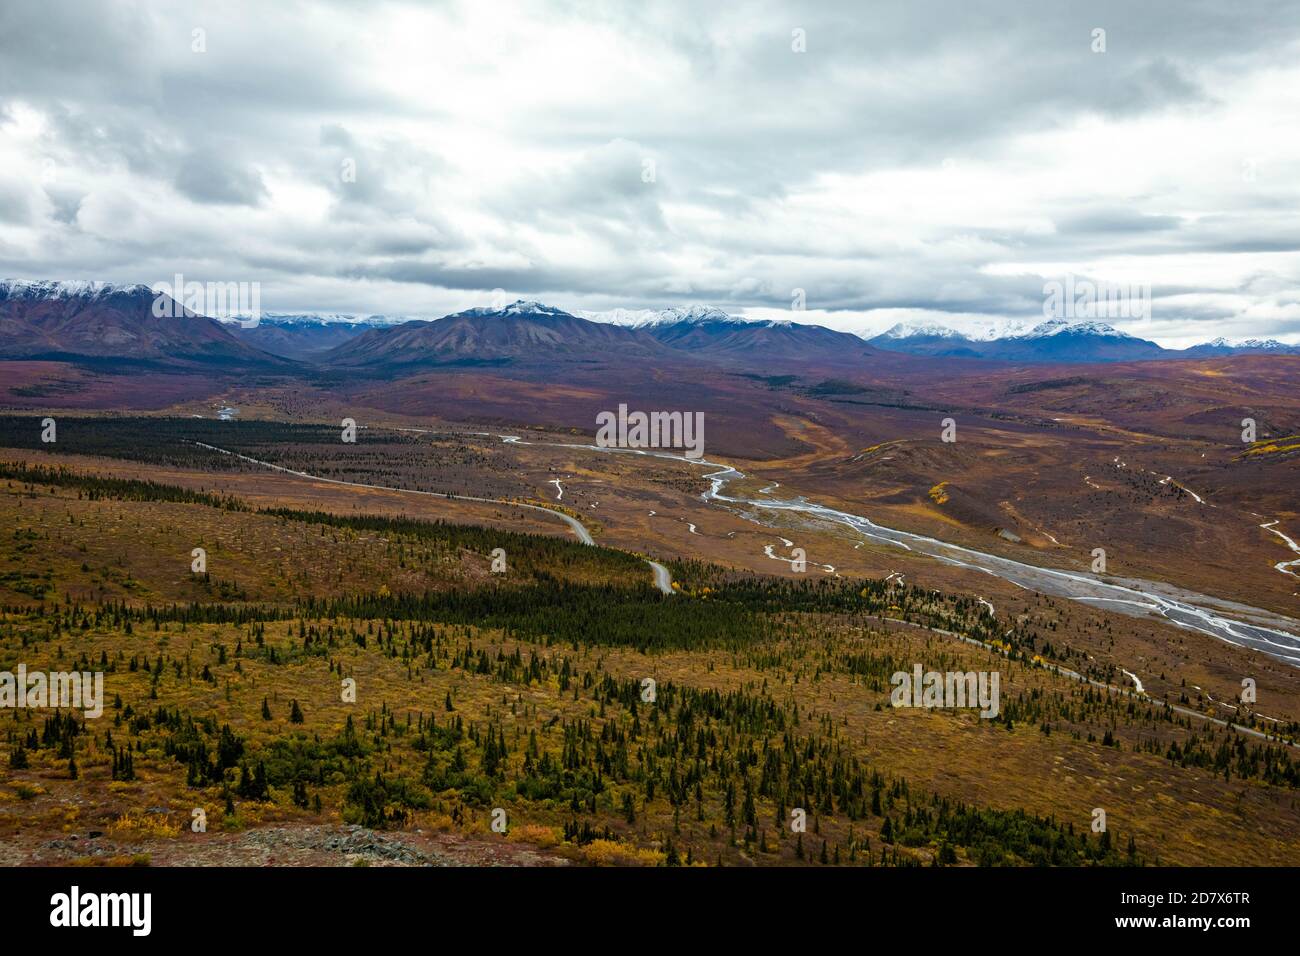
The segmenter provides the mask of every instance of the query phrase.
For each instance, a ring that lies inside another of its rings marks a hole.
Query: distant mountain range
[[[639,310],[617,309],[600,312],[575,309],[574,314],[592,321],[641,328],[689,323],[703,323],[744,321],[714,307],[698,304],[687,307],[658,310],[645,309]]]
[[[1184,350],[1170,350],[1097,321],[1050,320],[1031,325],[1009,321],[977,333],[963,333],[933,322],[902,323],[870,338],[790,320],[747,320],[704,305],[658,310],[568,311],[524,299],[499,308],[475,308],[434,320],[378,315],[267,313],[252,327],[220,321],[176,307],[176,317],[157,317],[154,292],[146,285],[12,280],[0,282],[0,358],[131,358],[158,362],[287,365],[299,363],[350,368],[398,370],[423,366],[525,364],[558,361],[597,365],[629,360],[695,361],[756,369],[804,364],[855,366],[889,352],[928,357],[980,359],[1020,363],[1108,362],[1229,356],[1239,354],[1300,354],[1300,345],[1253,339],[1231,344],[1222,338]]]
[[[321,357],[326,365],[396,366],[423,363],[509,362],[524,363],[558,359],[591,363],[630,359],[701,360],[729,364],[762,365],[769,362],[839,364],[868,358],[877,352],[855,335],[786,321],[748,321],[705,307],[649,313],[622,313],[623,322],[597,321],[533,301],[520,300],[501,308],[475,308],[431,322],[409,322],[395,327],[370,329]]]
[[[931,322],[901,323],[867,340],[870,344],[885,350],[924,356],[956,357],[1027,363],[1082,363],[1197,358],[1259,353],[1300,354],[1300,345],[1289,345],[1273,340],[1250,340],[1232,345],[1222,338],[1184,350],[1166,349],[1154,342],[1133,336],[1098,320],[1051,319],[1034,325],[1011,324],[995,331],[968,334]]]
[[[787,320],[752,320],[736,317],[709,306],[696,305],[662,310],[614,310],[610,312],[580,312],[583,317],[593,321],[627,327],[645,332],[669,348],[737,360],[770,356],[792,361],[843,363],[872,356],[877,352],[857,336],[819,326]]]
[[[1221,337],[1187,349],[1180,353],[1192,357],[1209,357],[1239,354],[1300,354],[1300,344],[1294,345],[1283,343],[1275,339],[1245,339],[1234,344]]]
[[[563,315],[644,333],[671,349],[738,361],[770,354],[788,361],[843,363],[881,350],[922,356],[970,358],[1021,363],[1109,362],[1229,356],[1237,354],[1300,354],[1300,346],[1269,340],[1251,339],[1233,344],[1222,338],[1184,350],[1167,349],[1096,320],[1050,320],[1034,324],[1007,320],[977,332],[961,332],[933,322],[901,323],[871,338],[788,320],[747,320],[706,305],[658,310],[616,309],[602,312],[579,310],[569,313],[539,303],[522,300],[498,310],[479,308],[437,320],[541,317]],[[261,347],[285,356],[320,359],[323,348],[294,349],[293,340],[330,337],[342,340],[356,336],[373,325],[390,326],[409,321],[381,316],[347,317],[266,316],[257,330],[236,333]],[[442,359],[466,357],[482,339],[474,335],[454,342],[440,341],[432,351]],[[496,359],[524,357],[498,342],[478,357]],[[566,346],[545,336],[529,344],[572,351]],[[291,321],[295,329],[266,331]],[[350,363],[349,353],[341,352],[337,358]],[[392,337],[394,345],[405,337]]]
[[[256,326],[246,327],[233,322],[227,324],[228,329],[243,342],[274,355],[299,361],[316,361],[326,352],[374,328],[398,325],[411,320],[384,316],[331,315],[292,313],[268,313],[261,316]]]

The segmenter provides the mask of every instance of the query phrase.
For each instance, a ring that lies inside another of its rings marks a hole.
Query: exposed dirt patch
[[[356,826],[322,825],[272,826],[238,833],[182,833],[179,838],[125,842],[89,832],[48,837],[16,836],[0,846],[0,860],[6,865],[104,865],[146,853],[152,866],[550,866],[569,865],[569,859],[523,844],[504,840],[474,839],[446,832],[410,831],[380,832]]]

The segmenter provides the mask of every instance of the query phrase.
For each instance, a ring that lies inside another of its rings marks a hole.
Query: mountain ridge
[[[1207,358],[1247,354],[1300,354],[1300,346],[1257,337],[1232,342],[1223,337],[1183,349],[1168,349],[1097,320],[1048,319],[1034,323],[999,319],[980,329],[960,330],[928,318],[898,323],[880,333],[846,332],[790,319],[760,319],[734,315],[703,302],[664,309],[567,310],[526,298],[499,307],[479,306],[431,320],[401,315],[301,311],[261,313],[256,323],[202,316],[176,305],[176,312],[187,324],[161,319],[149,308],[158,296],[149,286],[96,281],[0,279],[0,357],[46,356],[137,357],[163,360],[306,361],[353,365],[471,362],[527,362],[545,354],[608,361],[613,349],[627,349],[627,357],[694,357],[726,362],[755,360],[847,364],[885,353],[1047,364]],[[486,321],[516,323],[513,328],[478,326]]]
[[[15,359],[54,358],[134,359],[183,363],[231,363],[255,365],[283,365],[285,360],[238,339],[223,323],[191,311],[166,295],[163,309],[156,308],[159,295],[145,285],[117,285],[109,283],[8,280],[0,281],[0,357]]]

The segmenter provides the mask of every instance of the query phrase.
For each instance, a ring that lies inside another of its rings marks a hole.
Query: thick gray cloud
[[[483,302],[496,287],[570,308],[659,307],[701,300],[753,315],[787,314],[797,288],[810,308],[791,317],[849,328],[883,328],[901,317],[1031,318],[1041,311],[1044,281],[1067,273],[1152,286],[1154,316],[1126,328],[1177,345],[1218,335],[1300,337],[1300,234],[1293,212],[1300,197],[1300,142],[1293,131],[1300,11],[1288,0],[1229,5],[1205,0],[973,3],[963,0],[727,4],[479,3],[154,3],[147,0],[6,0],[0,17],[0,274],[154,282],[180,271],[192,279],[260,282],[265,309],[437,314]]]
[[[217,153],[204,151],[191,155],[182,162],[176,176],[175,187],[182,194],[200,203],[256,205],[268,194],[259,172],[232,162]]]
[[[31,219],[31,213],[25,190],[17,184],[0,181],[0,222],[6,222],[14,224],[25,224]]]

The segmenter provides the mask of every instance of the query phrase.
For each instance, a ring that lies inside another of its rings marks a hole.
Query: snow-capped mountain
[[[384,366],[414,363],[483,362],[508,363],[636,358],[666,362],[697,359],[739,365],[761,362],[764,368],[779,362],[835,364],[853,364],[877,353],[855,335],[786,320],[746,320],[704,305],[660,310],[618,310],[612,313],[572,313],[537,302],[522,300],[499,308],[474,308],[431,322],[413,322],[387,329],[371,329],[332,350],[323,360],[330,364]]]
[[[534,300],[526,300],[521,299],[500,307],[490,306],[470,308],[454,315],[465,317],[515,317],[526,316],[530,317],[547,316],[560,317],[573,315],[578,313],[570,313]]]
[[[696,304],[681,308],[672,308],[659,310],[649,309],[634,310],[621,308],[603,311],[576,310],[572,313],[588,320],[636,328],[660,325],[670,325],[682,322],[698,323],[705,322],[723,322],[742,323],[750,320],[730,315],[722,310],[704,304]]]
[[[287,326],[294,325],[329,325],[334,324],[357,325],[392,325],[427,317],[407,316],[392,316],[381,314],[364,314],[313,312],[263,312],[260,313],[260,322]],[[221,321],[235,323],[247,318],[247,313],[229,317],[221,317]]]
[[[147,286],[92,282],[0,280],[0,355],[10,358],[136,359],[157,363],[194,363],[283,364],[281,360],[235,337],[227,326],[208,317],[191,312],[175,302],[159,316],[155,307],[159,297]]]
[[[1275,339],[1264,339],[1250,338],[1238,342],[1234,347],[1243,350],[1266,352],[1279,352],[1289,354],[1300,352],[1300,344],[1287,344]]]
[[[915,320],[896,324],[884,332],[872,337],[863,336],[869,344],[885,350],[928,356],[977,358],[981,356],[976,340],[965,334],[942,324],[927,320]]]
[[[409,317],[393,317],[381,315],[351,315],[335,313],[262,313],[256,326],[248,326],[235,319],[227,320],[226,325],[236,337],[271,354],[297,360],[311,360],[373,328],[387,328],[413,320]]]
[[[33,280],[9,279],[0,281],[0,300],[13,299],[24,299],[28,301],[74,299],[91,301],[119,294],[132,295],[142,293],[153,294],[148,286],[136,284],[118,284],[100,281],[64,280]]]
[[[473,308],[432,321],[413,321],[386,327],[372,327],[329,351],[321,360],[333,365],[398,368],[403,366],[465,364],[536,364],[544,362],[582,362],[663,357],[665,350],[644,331],[594,322],[539,302],[519,300],[506,306]]]
[[[894,339],[929,337],[964,339],[971,341],[992,341],[1020,338],[1041,338],[1059,334],[1086,334],[1111,337],[1133,337],[1100,320],[1081,320],[1053,319],[1034,324],[1011,320],[991,322],[969,329],[962,330],[927,319],[899,323],[875,337]]]
[[[706,304],[694,304],[684,307],[636,310],[618,309],[603,312],[583,312],[575,313],[593,321],[626,326],[644,332],[671,349],[730,362],[743,362],[766,357],[768,361],[844,364],[862,360],[875,352],[857,336],[812,324],[783,319],[747,319]]]
[[[921,338],[957,339],[968,337],[953,329],[935,322],[925,321],[916,321],[912,322],[900,322],[879,334],[876,338],[888,340],[899,340]]]
[[[245,361],[275,357],[314,361],[405,363],[409,358],[389,346],[411,346],[410,356],[434,356],[439,360],[520,361],[536,349],[551,353],[607,355],[612,347],[643,357],[675,354],[737,363],[761,360],[799,363],[850,364],[874,355],[876,349],[936,357],[956,357],[1030,363],[1102,362],[1228,356],[1240,354],[1300,355],[1300,345],[1259,338],[1231,341],[1223,337],[1183,350],[1169,350],[1095,319],[1032,321],[955,315],[951,324],[926,317],[902,321],[875,335],[850,333],[786,319],[747,319],[706,304],[660,309],[565,310],[533,300],[519,300],[503,306],[473,308],[435,321],[403,315],[326,312],[262,312],[256,327],[247,327],[235,317],[208,318],[183,309],[179,319],[163,320],[151,313],[156,296],[151,286],[93,281],[0,279],[0,352],[10,356],[138,356],[152,359],[209,357]],[[374,335],[401,329],[401,336]]]
[[[1104,322],[1097,320],[1081,320],[1051,319],[1032,327],[1026,331],[1006,336],[1002,338],[1022,338],[1026,339],[1041,338],[1064,334],[1069,335],[1088,335],[1112,338],[1135,338],[1127,333],[1123,332]]]
[[[976,326],[975,328],[964,333],[971,341],[987,342],[1005,338],[1012,338],[1029,333],[1036,325],[1015,319],[994,319]]]
[[[1222,336],[1211,341],[1185,349],[1180,354],[1189,357],[1211,357],[1241,354],[1300,354],[1300,344],[1287,344],[1275,339],[1264,339],[1252,338],[1232,342]]]
[[[1137,360],[1164,357],[1167,352],[1155,343],[1135,337],[1099,320],[1050,319],[1033,325],[1010,321],[965,333],[929,320],[897,324],[885,332],[868,339],[871,344],[884,349],[931,356],[968,357],[1021,362],[1081,362]]]

